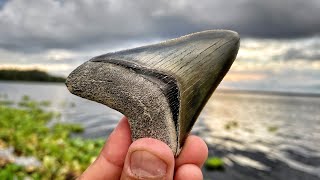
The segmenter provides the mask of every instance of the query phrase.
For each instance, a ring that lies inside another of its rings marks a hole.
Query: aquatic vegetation
[[[8,100],[8,95],[6,94],[0,94],[0,105],[12,105],[13,103],[13,102]]]
[[[71,107],[72,108],[76,107],[76,103],[74,102],[61,101],[59,104],[60,107],[65,108]]]
[[[14,103],[12,101],[6,100],[0,100],[0,105],[11,105]]]
[[[90,140],[79,138],[70,138],[71,133],[78,133],[83,131],[83,129],[80,125],[74,124],[64,124],[58,123],[49,128],[47,124],[54,115],[56,113],[43,111],[43,106],[50,104],[33,101],[27,96],[24,96],[18,104],[18,108],[13,106],[9,106],[6,104],[0,104],[0,149],[13,147],[15,156],[24,156],[37,158],[41,163],[41,167],[23,166],[19,166],[14,163],[14,161],[6,161],[0,158],[0,172],[0,179],[19,179],[28,177],[32,179],[71,179],[77,176],[95,159],[104,143],[104,140],[100,139]]]
[[[237,121],[230,121],[226,123],[224,127],[225,127],[226,130],[230,130],[239,126]]]
[[[278,129],[278,127],[276,126],[270,126],[266,129],[270,132],[276,132]]]
[[[223,170],[224,168],[224,163],[222,159],[218,157],[209,157],[205,163],[205,165],[206,169],[211,170]]]

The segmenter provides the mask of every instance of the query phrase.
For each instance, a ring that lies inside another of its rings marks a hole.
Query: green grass
[[[83,131],[82,127],[76,124],[63,124],[59,123],[50,128],[46,124],[57,114],[52,112],[47,112],[43,110],[43,106],[49,106],[51,102],[39,102],[33,101],[25,95],[18,104],[18,107],[10,106],[7,100],[2,100],[0,104],[0,149],[3,148],[14,147],[14,152],[16,156],[32,156],[37,158],[42,163],[41,167],[20,167],[11,162],[4,162],[0,163],[0,179],[23,179],[27,177],[34,179],[72,179],[81,174],[90,163],[95,159],[103,145],[104,141],[100,139],[90,140],[79,138],[70,138],[71,133],[78,133]]]
[[[206,160],[205,165],[206,169],[211,170],[223,170],[224,168],[224,163],[222,159],[218,157],[210,157]]]

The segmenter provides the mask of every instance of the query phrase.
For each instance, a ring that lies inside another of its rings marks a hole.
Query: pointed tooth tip
[[[222,29],[220,30],[210,30],[198,32],[191,34],[190,35],[196,34],[200,33],[198,34],[206,33],[214,35],[219,34],[224,34],[226,38],[227,37],[228,37],[235,40],[235,41],[240,40],[240,38],[239,34],[235,31],[231,30],[226,30]]]
[[[226,34],[226,38],[228,39],[229,48],[230,52],[233,52],[235,56],[237,54],[240,44],[240,37],[238,33],[234,31],[228,30],[224,30]]]
[[[229,43],[233,43],[233,41],[236,46],[240,41],[240,36],[237,32],[229,30],[224,30],[224,34],[225,32],[226,38],[231,42]]]
[[[239,42],[240,40],[240,36],[237,32],[233,31],[227,31],[230,33],[230,37],[234,40],[232,41]]]
[[[238,45],[240,41],[240,36],[237,32],[230,30],[213,30],[213,32],[218,32],[223,33],[225,38],[231,43],[233,43],[238,46]]]
[[[230,36],[237,40],[241,39],[240,38],[239,34],[237,32],[230,30],[225,30],[229,35],[230,33]]]

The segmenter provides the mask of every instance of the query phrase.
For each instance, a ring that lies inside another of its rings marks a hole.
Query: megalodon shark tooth
[[[128,118],[132,134],[132,141],[140,138],[147,137],[158,139],[166,143],[172,150],[175,156],[178,156],[186,138],[191,130],[199,114],[209,98],[230,68],[238,52],[240,39],[238,33],[228,30],[210,30],[191,34],[156,44],[110,53],[95,57],[76,68],[67,78],[66,84],[70,92],[76,95],[108,106],[122,113]]]

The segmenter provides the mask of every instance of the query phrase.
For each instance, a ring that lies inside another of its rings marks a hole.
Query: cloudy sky
[[[66,75],[77,66],[92,57],[108,52],[148,44],[198,31],[210,29],[230,29],[239,32],[242,38],[241,47],[237,61],[234,65],[230,74],[227,78],[235,87],[235,82],[252,79],[252,82],[260,82],[259,86],[269,86],[263,83],[263,78],[280,84],[284,81],[294,81],[286,78],[290,74],[294,74],[296,78],[308,78],[308,82],[320,87],[320,70],[320,0],[270,0],[266,1],[248,0],[237,0],[230,2],[223,0],[135,0],[30,0],[0,0],[0,68],[16,67],[27,68],[40,68],[55,74]],[[272,79],[276,73],[278,79]]]

